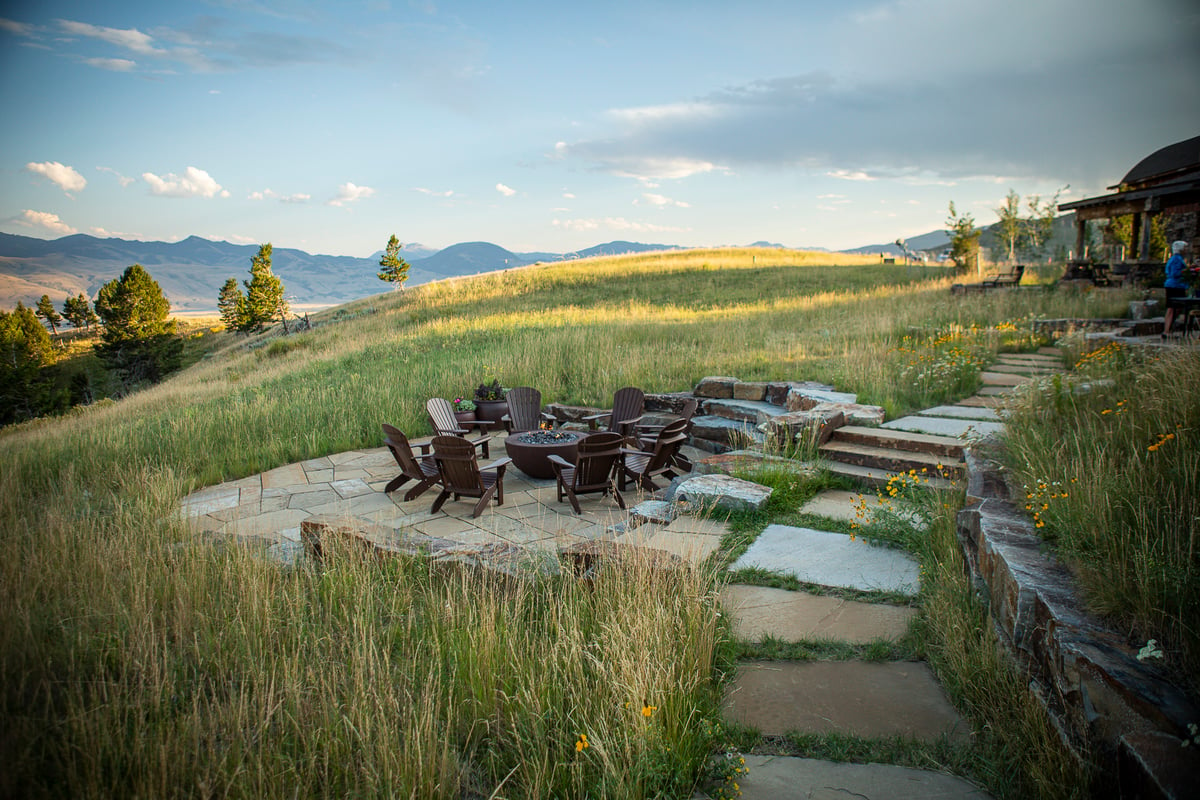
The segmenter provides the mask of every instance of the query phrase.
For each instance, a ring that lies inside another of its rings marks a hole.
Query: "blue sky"
[[[0,1],[0,97],[6,120],[0,133],[0,231],[47,238],[77,233],[172,242],[190,235],[360,257],[382,249],[390,234],[431,247],[484,239],[516,251],[565,252],[616,239],[698,246],[768,242],[839,249],[917,235],[943,226],[949,201],[989,224],[1008,189],[1047,197],[1068,183],[1067,199],[1100,193],[1153,149],[1200,134],[1200,8],[1184,0],[869,0],[761,2],[509,2],[238,0],[127,2]]]

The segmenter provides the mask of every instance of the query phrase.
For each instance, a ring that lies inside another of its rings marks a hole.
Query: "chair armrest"
[[[582,417],[581,420],[587,422],[590,430],[595,430],[597,427],[597,421],[606,417],[611,417],[613,411],[606,411],[607,412]]]
[[[556,464],[562,467],[571,468],[575,466],[557,454],[550,454],[546,457],[552,464]]]
[[[495,460],[488,464],[480,467],[480,471],[486,471],[495,470],[500,471],[512,463],[512,459],[508,457],[504,457]]]
[[[432,442],[428,442],[423,444],[417,444],[416,446],[420,451],[421,456],[430,456],[431,454]]]

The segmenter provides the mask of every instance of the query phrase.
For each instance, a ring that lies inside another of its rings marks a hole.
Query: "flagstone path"
[[[851,601],[820,594],[820,587],[890,592],[889,597],[914,596],[919,588],[919,565],[907,554],[840,533],[771,524],[730,568],[755,568],[813,585],[817,594],[732,583],[722,591],[722,601],[732,618],[734,636],[753,643],[766,637],[785,642],[834,640],[855,644],[902,638],[917,612],[912,606]],[[869,738],[901,736],[930,741],[966,742],[971,734],[968,723],[956,712],[927,665],[915,662],[809,661],[744,661],[727,692],[723,710],[728,720],[754,728],[764,735],[835,732]],[[851,796],[879,800],[907,798],[987,798],[987,794],[967,781],[938,773],[876,764],[856,765],[780,756],[746,756],[749,774],[738,781],[743,798],[806,798]],[[1005,396],[1026,380],[1062,369],[1060,354],[1050,349],[1037,354],[1000,355],[995,366],[982,374],[983,387],[976,396],[959,403],[934,407],[882,425],[884,429],[912,434],[923,446],[939,443],[928,435],[968,440],[1003,431],[1003,414],[996,410]],[[832,520],[868,523],[875,509],[859,492],[824,491],[800,509],[803,513]]]

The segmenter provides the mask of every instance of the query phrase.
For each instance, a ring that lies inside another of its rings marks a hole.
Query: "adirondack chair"
[[[501,458],[482,468],[478,464],[474,446],[461,436],[435,436],[432,441],[433,457],[437,465],[442,490],[431,508],[430,514],[437,513],[451,496],[456,500],[463,496],[479,499],[473,510],[473,517],[478,517],[494,496],[498,505],[503,505],[503,480],[504,472],[511,459]]]
[[[638,424],[636,428],[636,435],[640,449],[649,451],[653,448],[655,439],[665,426],[661,425],[648,425]],[[678,416],[687,422],[684,431],[685,437],[691,437],[692,420],[699,406],[699,400],[695,398],[690,398],[684,401]],[[683,454],[681,450],[677,448],[673,460],[675,465],[685,472],[691,471],[692,465],[689,458]]]
[[[598,430],[598,422],[606,417],[610,420],[605,430],[612,431],[619,433],[624,437],[634,436],[636,424],[642,419],[644,410],[644,393],[640,389],[633,387],[625,387],[615,391],[612,410],[583,417],[583,421],[587,422],[590,430]]]
[[[516,432],[536,430],[542,427],[542,422],[551,427],[555,419],[552,415],[541,411],[541,402],[542,396],[540,391],[531,387],[515,387],[508,390],[507,397],[509,412],[501,418],[508,432]]]
[[[685,429],[687,424],[686,420],[680,419],[669,424],[660,431],[654,442],[653,448],[648,451],[625,448],[622,452],[624,457],[617,488],[624,490],[630,478],[647,491],[654,491],[658,488],[652,479],[660,475],[670,478],[676,477],[674,458],[679,448],[686,439]]]
[[[457,436],[463,438],[474,446],[479,447],[484,458],[490,457],[489,443],[491,436],[486,434],[473,438],[467,438],[470,429],[463,427],[455,417],[452,404],[444,398],[430,398],[426,404],[427,413],[435,434],[439,436]],[[472,426],[479,426],[480,422],[466,423]],[[481,424],[486,427],[489,423],[485,422]]]
[[[577,515],[582,513],[577,495],[587,493],[611,493],[620,509],[625,509],[625,503],[614,482],[614,472],[621,460],[623,437],[617,432],[596,432],[578,442],[577,459],[574,465],[554,453],[547,457],[555,473],[557,488],[557,499],[561,504],[565,495]]]
[[[404,496],[405,503],[414,499],[437,484],[439,474],[436,464],[430,454],[431,444],[418,445],[421,452],[420,457],[415,456],[407,436],[400,430],[389,424],[383,424],[382,428],[385,435],[385,443],[402,471],[384,487],[385,494],[391,493],[410,480],[417,482]]]

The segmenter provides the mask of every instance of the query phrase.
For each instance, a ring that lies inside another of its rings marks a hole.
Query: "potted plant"
[[[477,420],[500,421],[508,411],[508,406],[505,392],[498,379],[494,378],[490,383],[481,383],[475,391],[474,399]]]
[[[456,397],[452,403],[456,420],[460,422],[470,422],[476,420],[476,405],[472,400],[460,397]]]

